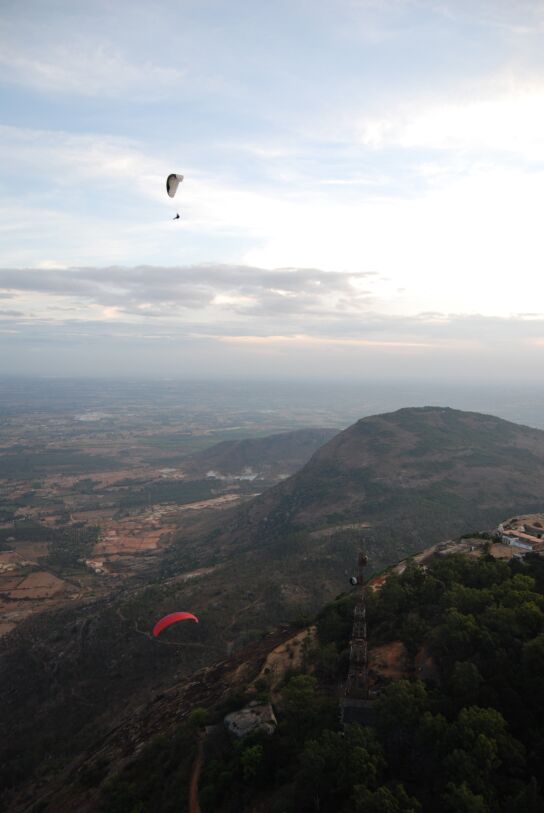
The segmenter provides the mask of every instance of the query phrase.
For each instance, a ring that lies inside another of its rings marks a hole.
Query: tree
[[[445,775],[454,781],[467,786],[475,793],[486,799],[493,796],[496,784],[492,775],[501,769],[501,779],[517,774],[525,767],[524,747],[508,733],[506,721],[496,709],[473,706],[462,709],[457,719],[451,726],[448,733],[447,742],[449,753],[444,762]]]
[[[474,616],[470,614],[464,614],[455,609],[451,609],[447,613],[442,624],[434,629],[432,638],[433,648],[445,662],[449,658],[460,661],[469,659],[479,650],[482,637],[481,625],[477,623]]]
[[[540,793],[538,784],[536,779],[532,777],[529,783],[514,797],[510,798],[507,802],[505,809],[505,813],[544,813],[544,799]]]
[[[299,807],[311,804],[312,800],[318,798],[321,809],[339,810],[352,794],[354,786],[357,783],[373,789],[377,785],[385,764],[381,747],[373,730],[356,725],[347,727],[345,733],[324,730],[318,738],[307,742],[301,758],[301,768],[296,778]]]
[[[188,719],[189,724],[192,728],[197,729],[204,727],[208,723],[209,717],[209,711],[202,707],[195,707],[190,713]]]
[[[353,809],[362,813],[417,813],[422,809],[419,803],[416,799],[409,797],[404,788],[401,784],[397,784],[391,789],[385,786],[380,787],[374,792],[369,790],[363,786],[356,786],[354,790],[353,801]]]
[[[417,728],[414,746],[414,753],[421,774],[429,777],[428,788],[436,783],[439,779],[442,762],[446,752],[446,742],[449,729],[449,725],[445,717],[441,714],[434,715],[427,711],[423,715]]]
[[[376,704],[379,728],[385,733],[390,733],[401,730],[415,729],[421,716],[426,709],[427,701],[427,696],[424,684],[420,681],[411,682],[406,680],[401,680],[390,685],[379,698]]]
[[[475,664],[469,661],[460,662],[456,661],[450,680],[451,690],[453,695],[459,702],[460,706],[472,705],[477,702],[480,688],[483,682],[483,678]]]
[[[402,680],[389,686],[376,701],[377,723],[377,728],[385,743],[388,762],[393,769],[399,771],[399,777],[403,776],[406,770],[410,775],[414,766],[414,746],[418,722],[426,710],[427,702],[427,696],[424,684],[420,681],[410,682],[406,680]]]
[[[242,774],[245,782],[253,780],[258,774],[263,762],[263,747],[258,744],[246,748],[241,752],[240,761],[242,768]]]
[[[544,615],[541,609],[537,606],[536,602],[531,600],[523,603],[516,613],[517,620],[522,632],[522,638],[527,639],[532,638],[541,632],[544,622]]]
[[[285,714],[289,718],[295,723],[299,723],[303,724],[312,715],[315,710],[316,702],[316,691],[317,681],[312,675],[299,675],[291,678],[282,692]]]
[[[408,656],[412,659],[414,659],[429,629],[428,625],[416,611],[411,611],[405,616],[400,633],[400,638],[406,649]]]
[[[335,644],[331,643],[317,649],[313,656],[316,672],[324,681],[331,681],[336,677],[339,663],[340,657]]]
[[[446,789],[446,792],[443,797],[444,805],[444,810],[450,813],[488,813],[489,809],[482,796],[472,792],[468,786],[464,783],[457,785],[453,783],[449,783]]]
[[[308,675],[299,675],[290,679],[282,693],[285,718],[285,726],[288,737],[293,744],[302,743],[309,736],[313,736],[322,728],[334,726],[337,718],[337,707],[335,702],[330,698],[320,695],[317,691],[317,683],[315,677]]]
[[[544,632],[534,638],[523,645],[522,656],[522,661],[524,669],[529,676],[541,677],[544,673]]]

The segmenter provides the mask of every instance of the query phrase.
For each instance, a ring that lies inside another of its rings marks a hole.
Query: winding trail
[[[199,731],[198,738],[197,753],[193,764],[189,787],[189,813],[201,813],[198,794],[198,786],[203,760],[203,748],[205,736],[205,731]]]

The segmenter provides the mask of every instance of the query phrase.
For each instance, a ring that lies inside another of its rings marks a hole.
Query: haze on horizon
[[[527,0],[383,0],[259,2],[91,2],[5,0],[0,15],[0,145],[4,159],[0,172],[0,375],[351,378],[532,382],[542,368],[544,345],[541,220],[544,172],[544,3]],[[174,202],[165,195],[164,179],[172,171],[186,175]]]

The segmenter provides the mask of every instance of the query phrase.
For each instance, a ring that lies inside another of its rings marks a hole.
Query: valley
[[[179,392],[171,405],[167,390],[158,404],[151,390],[137,388],[137,397],[127,398],[127,386],[107,395],[87,385],[67,387],[62,381],[34,403],[32,387],[14,403],[14,392],[3,408],[0,398],[0,636],[14,629],[22,621],[36,613],[56,609],[85,598],[105,596],[133,580],[151,580],[160,571],[162,557],[175,536],[194,523],[197,514],[215,514],[251,498],[296,470],[321,443],[336,433],[337,429],[296,429],[300,419],[295,410],[247,410],[236,404],[207,405],[199,391],[185,395],[189,404],[178,406]],[[275,429],[292,429],[287,432],[273,434]]]

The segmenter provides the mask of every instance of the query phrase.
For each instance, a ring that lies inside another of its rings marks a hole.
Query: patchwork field
[[[269,467],[282,449],[291,448],[292,461],[303,463],[309,430],[303,430],[298,443],[289,436],[268,437],[275,431],[297,428],[307,417],[306,411],[297,416],[283,409],[261,411],[215,399],[209,402],[187,395],[186,389],[157,400],[157,388],[140,389],[136,400],[127,394],[131,387],[96,391],[78,387],[66,389],[62,383],[45,390],[21,387],[20,396],[12,405],[8,397],[0,427],[0,636],[9,632],[28,616],[72,602],[105,595],[129,585],[133,579],[154,578],[173,540],[202,518],[232,507],[254,496],[273,483],[260,480],[258,485],[236,475],[236,465],[248,463],[258,471],[261,450]],[[190,463],[193,454],[207,452],[214,460],[235,468],[234,477],[207,477],[205,462]],[[103,407],[95,407],[97,399],[109,402]],[[194,577],[202,571],[193,566]],[[218,445],[220,459],[213,449]]]

